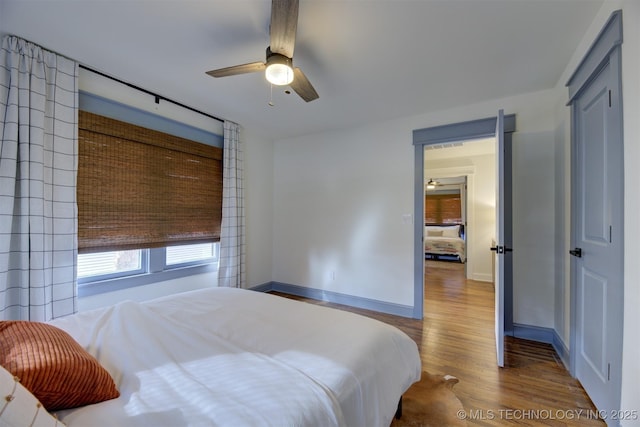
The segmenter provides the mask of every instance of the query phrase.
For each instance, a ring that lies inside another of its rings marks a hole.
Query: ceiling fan
[[[266,79],[272,84],[282,86],[288,85],[303,99],[308,103],[320,97],[300,68],[293,66],[293,56],[298,18],[299,0],[272,0],[270,28],[270,45],[266,50],[266,61],[249,63],[209,71],[205,73],[214,77],[223,77],[256,72],[265,71]]]

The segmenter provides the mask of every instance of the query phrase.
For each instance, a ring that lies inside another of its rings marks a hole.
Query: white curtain
[[[0,307],[0,319],[43,321],[74,313],[76,309],[77,217],[76,196],[77,152],[78,65],[73,61],[55,54],[14,36],[4,36],[0,53]]]
[[[223,183],[222,220],[220,242],[218,280],[219,286],[244,288],[246,280],[245,273],[245,224],[244,201],[243,170],[243,154],[239,137],[239,126],[235,123],[225,120],[224,125]]]

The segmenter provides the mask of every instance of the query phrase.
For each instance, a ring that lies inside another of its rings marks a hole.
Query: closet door
[[[576,286],[577,341],[575,374],[598,409],[608,412],[619,408],[623,312],[623,207],[622,142],[614,107],[615,85],[612,81],[611,65],[607,64],[574,103],[575,129],[575,169],[574,186],[576,205],[574,212],[574,249],[570,250],[573,256]]]
[[[618,423],[612,416],[620,407],[622,376],[622,352],[624,288],[624,174],[622,120],[623,103],[621,98],[622,10],[614,12],[567,84],[572,108],[572,192],[571,307],[571,371],[579,380],[595,405],[612,425]]]

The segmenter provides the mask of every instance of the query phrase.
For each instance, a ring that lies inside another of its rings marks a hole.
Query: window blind
[[[77,187],[78,219],[78,245],[80,253],[170,246],[181,244],[219,241],[222,210],[222,149],[84,111],[79,111],[79,157]]]
[[[460,194],[448,194],[434,195],[428,194],[425,199],[425,223],[440,224],[444,224],[448,223],[457,224],[462,223],[461,198]]]

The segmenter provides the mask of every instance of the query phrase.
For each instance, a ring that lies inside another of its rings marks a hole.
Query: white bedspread
[[[409,386],[420,379],[421,365],[416,344],[404,333],[386,324],[350,313],[252,291],[226,288],[214,288],[185,293],[144,303],[124,302],[110,308],[81,313],[50,322],[68,332],[96,358],[111,374],[122,395],[118,399],[58,413],[59,418],[70,427],[89,426],[292,426],[389,426],[400,396]]]
[[[424,240],[425,244],[425,254],[448,255],[458,256],[463,264],[466,260],[465,240],[459,237],[426,236]]]

